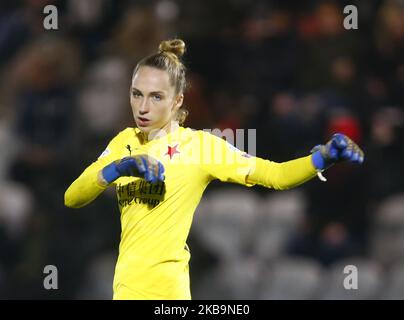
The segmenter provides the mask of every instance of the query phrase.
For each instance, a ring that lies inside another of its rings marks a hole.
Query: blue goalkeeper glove
[[[352,141],[349,137],[340,133],[335,133],[332,137],[325,145],[317,145],[311,150],[313,163],[317,170],[324,170],[334,164],[338,162],[345,161],[349,161],[355,163],[362,164],[364,160],[364,153],[356,143]]]
[[[115,161],[103,168],[102,175],[105,181],[109,184],[116,180],[118,178],[122,176],[127,176],[140,177],[151,183],[155,183],[164,181],[164,166],[157,160],[147,155],[135,155],[137,156],[126,157],[120,160]]]

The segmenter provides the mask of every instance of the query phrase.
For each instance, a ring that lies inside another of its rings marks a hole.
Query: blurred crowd
[[[337,1],[161,0],[65,0],[19,0],[0,3],[0,299],[111,299],[114,265],[117,257],[120,233],[119,211],[113,190],[109,190],[84,209],[74,210],[63,206],[64,191],[83,169],[96,159],[113,136],[128,126],[134,126],[129,101],[129,87],[133,68],[142,57],[156,51],[161,39],[181,37],[188,47],[185,58],[190,86],[184,101],[190,113],[186,126],[198,129],[210,128],[257,129],[257,156],[279,162],[306,155],[315,144],[323,143],[335,132],[343,132],[361,145],[367,157],[361,167],[343,163],[326,172],[327,183],[315,179],[295,190],[279,192],[258,187],[250,188],[212,183],[197,211],[189,240],[191,252],[191,290],[194,298],[240,299],[404,298],[404,169],[404,94],[404,0]],[[359,291],[349,291],[341,289],[344,265],[355,264],[359,270]],[[59,290],[45,290],[43,285],[45,265],[54,265],[58,268]],[[345,30],[343,7],[350,4],[358,6],[358,30]],[[58,30],[45,30],[43,7],[49,3],[58,8]]]

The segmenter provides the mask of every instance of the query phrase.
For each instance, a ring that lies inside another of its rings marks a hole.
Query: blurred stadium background
[[[113,271],[119,242],[119,213],[113,189],[80,211],[64,208],[63,193],[80,172],[100,154],[111,137],[124,128],[133,125],[128,92],[132,70],[139,58],[154,51],[162,39],[177,37],[185,39],[188,50],[185,60],[191,85],[185,101],[190,111],[188,126],[195,128],[257,128],[257,156],[282,161],[307,154],[314,145],[325,141],[333,131],[340,131],[349,135],[363,147],[367,158],[361,167],[344,164],[326,172],[328,183],[314,180],[297,189],[282,192],[214,183],[208,189],[197,211],[189,240],[191,252],[191,284],[193,299],[404,299],[404,117],[404,0],[335,1],[164,0],[156,1],[70,0],[66,1],[22,0],[0,2],[0,297],[6,299],[111,299]],[[343,266],[355,264],[359,271],[359,290],[343,290]],[[60,29],[47,31],[43,27],[43,7],[48,4],[57,5]],[[359,12],[359,30],[343,29],[343,6],[355,4]],[[44,265],[56,265],[59,272],[59,290],[44,290]]]

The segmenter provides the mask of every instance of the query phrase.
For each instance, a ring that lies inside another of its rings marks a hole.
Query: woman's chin
[[[137,128],[142,132],[144,133],[148,133],[154,129],[153,127],[149,125],[145,125],[138,123],[136,123]]]

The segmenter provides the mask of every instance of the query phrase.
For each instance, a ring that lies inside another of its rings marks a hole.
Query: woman
[[[162,42],[157,53],[145,58],[139,62],[134,71],[130,91],[130,100],[136,128],[127,128],[114,137],[100,157],[86,169],[71,185],[65,193],[65,206],[79,208],[91,202],[110,185],[115,186],[121,215],[122,234],[114,279],[114,299],[191,299],[188,266],[190,254],[186,241],[191,225],[194,212],[207,185],[214,179],[251,186],[257,184],[280,190],[294,187],[314,177],[318,173],[340,160],[348,160],[359,163],[363,162],[363,152],[346,136],[337,133],[326,145],[320,145],[314,148],[311,155],[283,163],[278,163],[250,156],[240,151],[225,141],[207,132],[191,130],[182,126],[188,112],[182,107],[186,85],[185,68],[180,59],[185,50],[184,41],[176,39]]]

